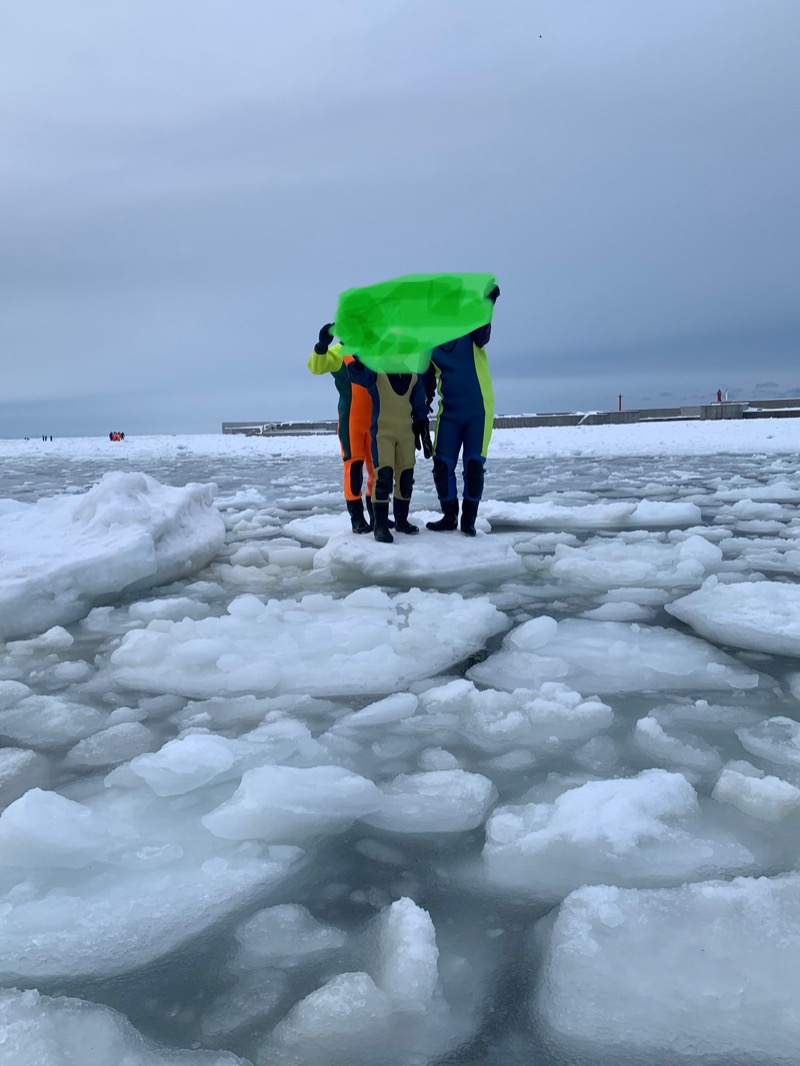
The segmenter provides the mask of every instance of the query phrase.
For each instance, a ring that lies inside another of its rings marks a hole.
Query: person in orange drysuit
[[[331,373],[338,392],[338,432],[344,469],[344,494],[353,532],[361,534],[373,531],[372,497],[374,482],[374,469],[371,444],[372,402],[368,389],[351,381],[347,365],[353,361],[353,355],[342,355],[342,345],[333,343],[332,324],[327,324],[319,331],[319,338],[308,360],[309,370],[316,375]],[[364,517],[363,488],[365,466],[367,474],[367,509],[369,521]]]

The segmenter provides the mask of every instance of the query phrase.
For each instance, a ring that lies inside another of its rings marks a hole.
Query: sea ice
[[[482,502],[481,513],[490,523],[493,528],[542,528],[558,530],[643,529],[675,529],[699,524],[702,516],[699,506],[692,503],[652,501],[648,500],[578,504],[563,504],[557,497],[553,499],[532,501],[527,503],[513,503],[489,500]]]
[[[347,935],[337,927],[318,922],[305,907],[297,904],[282,904],[261,910],[238,926],[234,934],[236,945],[229,967],[233,972],[242,973],[268,966],[291,969],[335,952],[344,947],[347,942]]]
[[[712,795],[715,800],[730,804],[749,816],[770,822],[781,821],[800,806],[800,789],[778,777],[769,775],[743,761],[735,761],[728,764],[722,769]]]
[[[366,824],[398,833],[445,833],[466,831],[481,825],[497,796],[496,788],[487,777],[459,769],[422,772],[399,776],[382,787],[384,798],[379,808],[364,818]]]
[[[89,808],[53,792],[34,787],[5,809],[0,816],[0,863],[4,866],[35,868],[61,867],[79,869],[108,858],[110,852],[119,850],[113,838],[114,828]]]
[[[238,977],[203,1010],[200,1024],[203,1043],[213,1046],[223,1044],[239,1036],[241,1031],[257,1025],[261,1026],[277,1020],[282,1012],[281,1007],[290,995],[290,979],[283,970],[265,967]]]
[[[0,802],[0,984],[39,990],[0,993],[0,1060],[9,1066],[239,1064],[230,1053],[273,1066],[418,1066],[433,1062],[549,1062],[639,1066],[703,1060],[722,1066],[798,1066],[797,877],[797,837],[800,814],[800,678],[768,649],[730,657],[700,637],[688,637],[661,608],[712,575],[698,595],[720,586],[720,625],[739,624],[773,637],[800,570],[797,452],[800,419],[762,422],[499,431],[492,440],[491,482],[508,499],[482,502],[477,539],[421,533],[388,547],[349,532],[335,438],[144,438],[98,450],[98,442],[1,443],[0,481],[47,506],[0,502],[0,585],[22,572],[47,610],[17,640],[0,625],[1,723]],[[52,550],[40,572],[30,517],[49,508]],[[220,479],[223,496],[207,485],[172,489],[126,471],[138,460],[170,482]],[[534,919],[583,884],[539,929],[529,982],[523,950]],[[155,1047],[95,999],[112,1003],[170,1047]],[[435,488],[420,483],[411,518],[424,524]],[[85,486],[115,463],[127,472],[87,492]],[[523,1008],[543,961],[531,1028]],[[766,871],[774,881],[703,882]],[[85,1000],[48,1000],[42,993],[68,992]],[[590,900],[572,923],[571,900]]]
[[[11,747],[0,748],[0,810],[20,797],[30,789],[45,785],[51,775],[48,760],[41,755],[29,750]]]
[[[354,1062],[375,1062],[373,1055],[379,1046],[385,1046],[392,1012],[391,1000],[364,971],[339,974],[301,1000],[277,1026],[263,1045],[257,1059],[258,1066],[272,1066],[276,1064],[347,1066]]]
[[[581,888],[565,898],[554,919],[545,919],[540,930],[543,952],[532,1001],[532,1014],[559,1057],[568,1062],[589,1061],[607,1066],[656,1066],[675,1061],[797,1066],[800,1041],[800,1012],[797,1007],[800,942],[800,875],[794,873],[777,877],[706,882],[659,890],[636,890],[600,885]]]
[[[482,751],[497,754],[524,747],[586,740],[610,727],[613,719],[612,709],[595,697],[585,699],[576,691],[559,682],[545,682],[536,690],[519,689],[510,693],[489,689],[481,690],[467,680],[457,680],[440,687],[430,689],[420,696],[421,709],[429,715],[451,712],[457,716],[455,731],[472,745]]]
[[[438,961],[439,955],[433,923],[428,913],[408,898],[401,898],[384,911],[377,920],[379,927],[375,934],[378,944],[376,981],[388,996],[394,1009],[414,1014],[421,1014],[429,1010],[439,989]]]
[[[678,769],[688,774],[701,775],[712,775],[717,773],[723,763],[718,752],[699,738],[686,735],[681,737],[666,732],[655,716],[648,716],[637,721],[634,731],[634,741],[639,750],[657,765],[672,769]]]
[[[514,888],[536,897],[554,900],[584,883],[647,886],[673,884],[725,873],[752,872],[754,856],[727,831],[714,826],[702,812],[694,789],[682,774],[652,768],[632,778],[591,781],[561,793],[552,801],[497,807],[487,822],[483,857],[486,873],[491,882]]]
[[[232,840],[259,839],[271,843],[290,843],[302,842],[343,829],[357,819],[378,809],[383,805],[382,791],[372,782],[339,766],[319,766],[304,768],[269,765],[248,770],[242,777],[240,786],[230,799],[201,819],[203,825],[216,836]]]
[[[107,768],[121,763],[152,749],[157,742],[153,732],[147,727],[138,722],[128,721],[112,725],[78,742],[65,756],[64,765],[73,768]]]
[[[506,618],[485,598],[412,590],[391,595],[375,587],[360,589],[339,600],[324,594],[310,594],[299,600],[262,600],[251,594],[235,598],[224,617],[194,620],[151,622],[146,628],[126,633],[111,657],[114,680],[120,684],[146,691],[173,692],[198,698],[246,693],[261,694],[297,692],[320,696],[390,693],[406,686],[409,681],[440,672],[480,649],[488,638],[506,628]],[[441,618],[457,612],[459,625],[441,639]]]
[[[182,796],[159,799],[132,773],[139,790],[107,783],[78,803],[56,793],[33,789],[0,813],[6,845],[0,852],[0,906],[3,916],[3,935],[0,939],[0,980],[3,984],[82,977],[102,977],[137,969],[181,947],[282,882],[303,855],[298,848],[266,849],[254,842],[228,844],[202,829],[199,816],[220,801],[216,793],[191,793],[192,805]]]
[[[4,543],[0,589],[0,641],[21,637],[79,620],[105,598],[133,588],[151,588],[188,575],[206,565],[221,548],[225,533],[223,521],[212,501],[216,486],[192,484],[179,488],[163,485],[144,473],[109,472],[84,495],[46,497],[22,509],[0,515],[0,539]]]
[[[217,779],[228,772],[234,766],[236,745],[227,739],[213,735],[190,734],[166,743],[157,752],[150,754],[140,754],[130,762],[130,770],[147,783],[157,796],[182,795]]]
[[[744,668],[732,658],[711,647],[704,641],[661,627],[569,618],[557,623],[545,615],[522,624],[505,636],[501,650],[469,669],[467,676],[475,682],[511,690],[518,688],[536,688],[546,681],[561,681],[582,693],[601,694],[646,690],[669,691],[754,688],[758,683],[758,675]]]
[[[0,1064],[6,1066],[112,1066],[246,1066],[243,1060],[227,1052],[177,1050],[158,1045],[146,1039],[119,1012],[78,999],[44,996],[33,990],[2,989],[0,995]]]
[[[443,553],[441,537],[426,530],[421,516],[420,534],[412,539],[397,534],[390,551],[370,537],[359,537],[349,533],[334,535],[314,558],[314,569],[327,570],[336,581],[368,580],[380,585],[446,589],[488,581],[492,583],[519,576],[524,570],[521,559],[514,549],[512,541],[500,535],[480,540],[480,550],[465,537],[452,538]]]
[[[715,583],[712,578],[703,587],[667,605],[666,609],[673,615],[689,625],[702,636],[716,643],[778,655],[800,657],[800,585],[773,581],[743,582],[731,585]]]
[[[466,1034],[464,1017],[453,1025],[447,1003],[442,998],[439,975],[439,953],[435,930],[429,914],[409,898],[401,898],[383,910],[365,934],[362,947],[364,970],[338,974],[297,1003],[262,1044],[257,1059],[259,1066],[275,1063],[291,1063],[306,1066],[329,1066],[383,1063],[392,1066],[433,1061]]]
[[[785,716],[776,716],[752,726],[743,727],[735,731],[746,751],[753,755],[790,770],[796,774],[800,774],[800,723]]]
[[[108,715],[92,707],[53,695],[26,695],[30,690],[25,686],[20,688],[21,698],[15,700],[8,696],[6,710],[0,710],[0,738],[22,745],[44,750],[58,749],[74,743],[100,731],[107,723]]]
[[[592,541],[580,547],[557,546],[550,569],[551,575],[569,586],[603,590],[623,588],[627,586],[672,589],[699,586],[706,577],[720,569],[723,557],[721,549],[701,536],[694,535],[678,543],[621,534],[611,540]]]

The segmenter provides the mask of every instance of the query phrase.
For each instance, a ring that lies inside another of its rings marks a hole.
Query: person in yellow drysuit
[[[352,355],[342,355],[342,345],[333,343],[332,324],[327,324],[319,331],[319,338],[308,360],[309,370],[316,375],[331,373],[338,392],[338,433],[344,469],[344,494],[353,532],[363,534],[373,530],[372,505],[371,501],[374,485],[373,453],[371,444],[372,399],[367,388],[351,380],[347,366],[354,360]],[[367,473],[367,507],[369,522],[364,517],[363,488],[365,466]]]

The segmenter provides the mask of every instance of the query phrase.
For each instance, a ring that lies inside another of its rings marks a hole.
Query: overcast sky
[[[329,378],[312,378],[305,365],[320,326],[332,318],[340,290],[411,272],[494,271],[502,287],[489,352],[499,413],[616,408],[620,392],[626,407],[708,402],[721,386],[732,397],[800,396],[800,2],[794,0],[219,0],[0,0],[0,436],[218,431],[223,420],[335,417],[335,390]]]

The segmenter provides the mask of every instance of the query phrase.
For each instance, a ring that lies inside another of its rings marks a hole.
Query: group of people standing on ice
[[[324,325],[307,364],[313,374],[332,374],[338,393],[338,433],[344,467],[344,493],[353,531],[359,534],[373,532],[377,541],[389,543],[394,539],[390,528],[407,535],[417,534],[419,528],[408,520],[417,450],[433,460],[433,477],[442,513],[441,519],[426,523],[428,529],[438,532],[459,530],[470,538],[476,535],[475,522],[484,486],[484,470],[494,416],[494,400],[486,350],[491,331],[491,323],[433,348],[430,364],[424,375],[374,372],[353,355],[344,354],[342,344],[335,343],[331,324]],[[433,443],[429,431],[429,415],[438,392],[438,410]],[[460,455],[463,468],[463,487],[460,515],[456,470]],[[496,284],[487,296],[494,304],[500,293]],[[366,515],[363,501],[366,474]],[[393,524],[388,514],[393,503]]]

